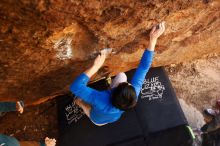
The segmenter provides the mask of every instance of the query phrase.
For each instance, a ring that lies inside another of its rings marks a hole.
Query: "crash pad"
[[[83,112],[74,102],[75,97],[71,94],[61,96],[57,98],[58,109],[59,133],[59,137],[58,144],[61,146],[128,146],[140,146],[144,145],[157,146],[165,146],[164,143],[168,146],[179,146],[178,144],[192,141],[192,138],[186,127],[187,123],[188,124],[174,91],[167,75],[163,67],[159,67],[155,68],[151,68],[147,74],[138,100],[137,106],[133,109],[124,113],[118,121],[100,127],[93,124]],[[108,88],[108,87],[104,79],[99,81],[89,85],[89,86],[98,90],[103,90]],[[125,73],[128,77],[128,80],[131,80],[135,70],[131,70]],[[172,137],[180,137],[175,139]]]

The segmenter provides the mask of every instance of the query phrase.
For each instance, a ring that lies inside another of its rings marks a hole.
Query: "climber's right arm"
[[[152,51],[156,50],[155,49],[155,46],[157,42],[157,39],[164,33],[165,29],[165,23],[164,21],[162,22],[157,25],[153,27],[150,33],[150,40],[149,45],[147,49],[147,50]]]
[[[158,37],[162,35],[165,30],[165,23],[163,22],[161,23],[160,23],[156,26],[153,27],[150,33],[150,40],[148,48],[145,51],[142,57],[139,65],[132,79],[131,83],[135,89],[137,97],[138,97],[139,94],[143,83],[145,78],[146,74],[150,68],[151,66],[154,54],[155,45],[156,45]],[[157,27],[158,25],[158,29]]]

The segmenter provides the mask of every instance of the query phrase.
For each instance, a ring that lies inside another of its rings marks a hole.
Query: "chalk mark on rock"
[[[72,34],[66,34],[64,37],[59,39],[54,45],[54,47],[57,51],[56,57],[61,60],[71,59],[73,55],[72,40]]]

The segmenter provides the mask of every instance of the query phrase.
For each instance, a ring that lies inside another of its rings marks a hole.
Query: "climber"
[[[23,113],[24,109],[24,102],[22,101],[18,101],[16,102],[0,102],[0,117],[4,115],[6,112],[17,111],[21,114]]]
[[[124,73],[120,73],[115,77],[110,86],[111,88],[110,90],[100,91],[87,87],[87,84],[89,80],[101,67],[103,65],[106,58],[106,52],[102,50],[100,55],[98,55],[94,62],[92,67],[91,67],[83,73],[78,76],[70,86],[70,91],[78,97],[75,102],[78,105],[82,108],[84,112],[90,119],[95,125],[100,126],[117,121],[121,117],[122,113],[131,109],[136,105],[138,98],[145,76],[149,69],[151,65],[153,58],[155,46],[158,38],[162,35],[165,30],[165,22],[162,22],[157,25],[153,27],[150,33],[150,40],[148,48],[145,51],[142,57],[139,65],[130,83],[127,82],[127,77]]]

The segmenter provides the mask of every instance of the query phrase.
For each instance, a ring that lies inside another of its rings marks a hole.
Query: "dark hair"
[[[126,111],[132,108],[136,105],[137,101],[136,102],[137,96],[135,90],[133,86],[128,84],[127,82],[122,82],[124,83],[120,83],[114,90],[113,88],[112,99],[112,105],[121,110]]]

